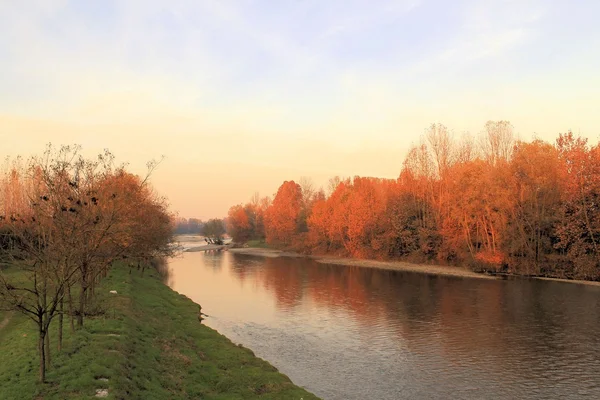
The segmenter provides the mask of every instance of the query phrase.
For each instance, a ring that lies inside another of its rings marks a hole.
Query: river
[[[186,253],[170,261],[167,282],[169,286],[200,304],[209,317],[203,322],[238,343],[244,345],[288,375],[294,382],[325,399],[495,399],[600,398],[600,287],[526,279],[494,280],[435,276],[406,272],[321,264],[305,258],[267,258],[217,251]]]

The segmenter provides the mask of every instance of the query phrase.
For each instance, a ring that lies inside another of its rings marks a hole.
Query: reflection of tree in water
[[[237,255],[232,258],[230,253],[226,253],[229,258],[229,262],[230,268],[233,273],[235,277],[239,279],[241,283],[244,283],[248,278],[252,279],[256,274],[259,269],[264,265],[264,261],[260,258],[252,256],[246,255]]]
[[[317,304],[329,307],[343,308],[350,311],[351,315],[364,323],[370,318],[364,318],[374,311],[373,306],[377,304],[367,302],[367,289],[365,275],[365,270],[357,267],[347,266],[349,267],[341,266],[318,264],[315,263],[310,270],[311,281],[310,290],[311,296]]]
[[[164,258],[157,258],[152,260],[152,265],[156,270],[161,278],[162,282],[168,286],[172,287],[174,283],[174,278],[169,265],[168,259]]]
[[[598,308],[585,305],[600,305],[598,293],[581,291],[579,286],[526,280],[503,282],[440,278],[441,282],[434,287],[430,295],[420,297],[422,305],[416,306],[423,310],[428,310],[428,304],[433,300],[432,308],[423,314],[414,312],[415,300],[419,303],[419,297],[410,295],[410,301],[402,300],[394,303],[404,307],[404,317],[398,320],[399,335],[404,338],[411,351],[422,353],[440,352],[452,363],[467,360],[472,373],[475,364],[484,371],[506,379],[529,381],[544,379],[551,385],[553,379],[575,366],[582,368],[578,360],[592,357],[594,361],[592,370],[587,371],[589,377],[600,372],[600,359],[591,349],[596,347],[599,340],[590,333],[598,330]],[[568,373],[564,376],[578,376]]]
[[[302,302],[304,294],[304,287],[307,280],[306,266],[307,260],[291,258],[285,258],[270,258],[265,260],[264,267],[260,269],[257,275],[259,281],[266,290],[274,293],[275,298],[277,302],[277,306],[284,309],[290,309],[299,306]]]
[[[491,374],[497,378],[535,380],[547,375],[541,368],[550,368],[551,373],[560,373],[561,368],[571,368],[579,362],[566,363],[575,353],[594,362],[595,367],[588,372],[600,373],[600,356],[594,355],[593,350],[600,342],[592,333],[599,330],[600,297],[595,287],[582,291],[580,286],[527,280],[507,281],[493,281],[445,277],[406,272],[321,264],[309,259],[273,258],[247,263],[247,259],[233,265],[233,269],[241,280],[251,276],[273,295],[279,308],[291,309],[303,304],[313,304],[318,310],[337,311],[344,310],[356,325],[370,330],[385,327],[386,332],[394,332],[398,341],[403,343],[413,354],[424,354],[429,361],[433,353],[457,368],[478,368],[472,373]]]
[[[368,313],[373,305],[366,301],[364,280],[362,276],[364,269],[353,267],[340,266],[321,264],[305,258],[282,258],[267,259],[263,262],[264,267],[259,270],[257,277],[263,287],[274,294],[278,306],[282,308],[292,308],[300,305],[304,298],[309,298],[319,307],[324,307],[330,309],[348,309],[351,315],[357,317]]]
[[[221,270],[224,262],[223,253],[221,250],[204,250],[203,261],[204,265],[209,266],[216,272]]]

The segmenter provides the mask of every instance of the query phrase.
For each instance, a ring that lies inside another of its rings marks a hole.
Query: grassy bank
[[[131,276],[126,269],[114,268],[98,290],[99,303],[104,305],[104,315],[87,319],[83,330],[71,333],[68,322],[65,327],[65,339],[62,353],[56,353],[56,331],[51,332],[53,356],[46,386],[37,383],[36,331],[33,322],[16,313],[0,331],[0,399],[70,399],[93,398],[98,389],[107,389],[109,399],[249,399],[253,398],[276,399],[315,399],[315,396],[296,386],[286,377],[265,361],[258,358],[249,350],[236,345],[215,331],[199,323],[197,318],[198,306],[187,298],[174,292],[162,283],[155,271],[147,271],[143,278],[135,271]],[[110,290],[117,290],[117,295],[108,294]],[[0,313],[0,322],[8,314]]]

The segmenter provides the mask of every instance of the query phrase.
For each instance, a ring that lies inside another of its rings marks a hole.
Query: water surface
[[[312,260],[288,258],[265,258],[216,251],[185,254],[170,261],[168,285],[196,301],[209,316],[204,322],[236,342],[250,348],[259,356],[269,361],[299,385],[326,399],[495,399],[600,398],[600,351],[600,287],[523,279],[500,281],[435,276],[406,272],[320,264]]]

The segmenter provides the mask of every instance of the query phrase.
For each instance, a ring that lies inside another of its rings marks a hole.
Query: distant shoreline
[[[509,274],[505,275],[498,275],[474,272],[460,267],[431,264],[420,264],[401,261],[384,261],[338,257],[329,255],[303,255],[298,253],[266,248],[229,248],[228,251],[239,254],[258,256],[271,258],[284,257],[304,257],[312,259],[320,263],[325,264],[352,266],[390,270],[405,271],[433,275],[494,280],[501,280],[503,276],[513,278],[517,278],[541,280],[600,287],[600,282],[535,276],[529,276]]]
[[[496,280],[500,278],[493,276],[474,272],[459,267],[411,263],[400,261],[384,261],[344,258],[332,256],[317,256],[313,255],[309,256],[305,256],[298,253],[281,251],[281,250],[258,248],[232,248],[227,250],[234,253],[272,258],[283,257],[304,257],[312,259],[323,264],[329,264],[381,269],[414,272],[435,275],[453,276],[458,277]]]
[[[309,258],[323,264],[328,264],[380,269],[412,272],[433,275],[494,280],[500,280],[504,277],[532,279],[584,285],[600,287],[600,282],[595,281],[577,280],[558,278],[509,274],[498,275],[476,272],[456,266],[448,266],[432,264],[425,264],[413,263],[402,261],[382,261],[366,259],[359,259],[326,255],[304,255],[299,253],[267,248],[253,247],[235,248],[229,243],[224,245],[219,245],[209,244],[186,249],[184,252],[197,252],[211,250],[225,250],[233,253],[247,255],[271,258],[285,257],[296,258]]]
[[[538,280],[553,281],[559,282],[570,283],[582,284],[592,286],[600,286],[600,282],[596,281],[576,280],[572,280],[559,278],[545,277],[530,277]]]
[[[228,247],[228,245],[227,245],[206,244],[201,246],[193,247],[185,249],[184,252],[197,252],[209,250],[218,250],[223,249]]]

